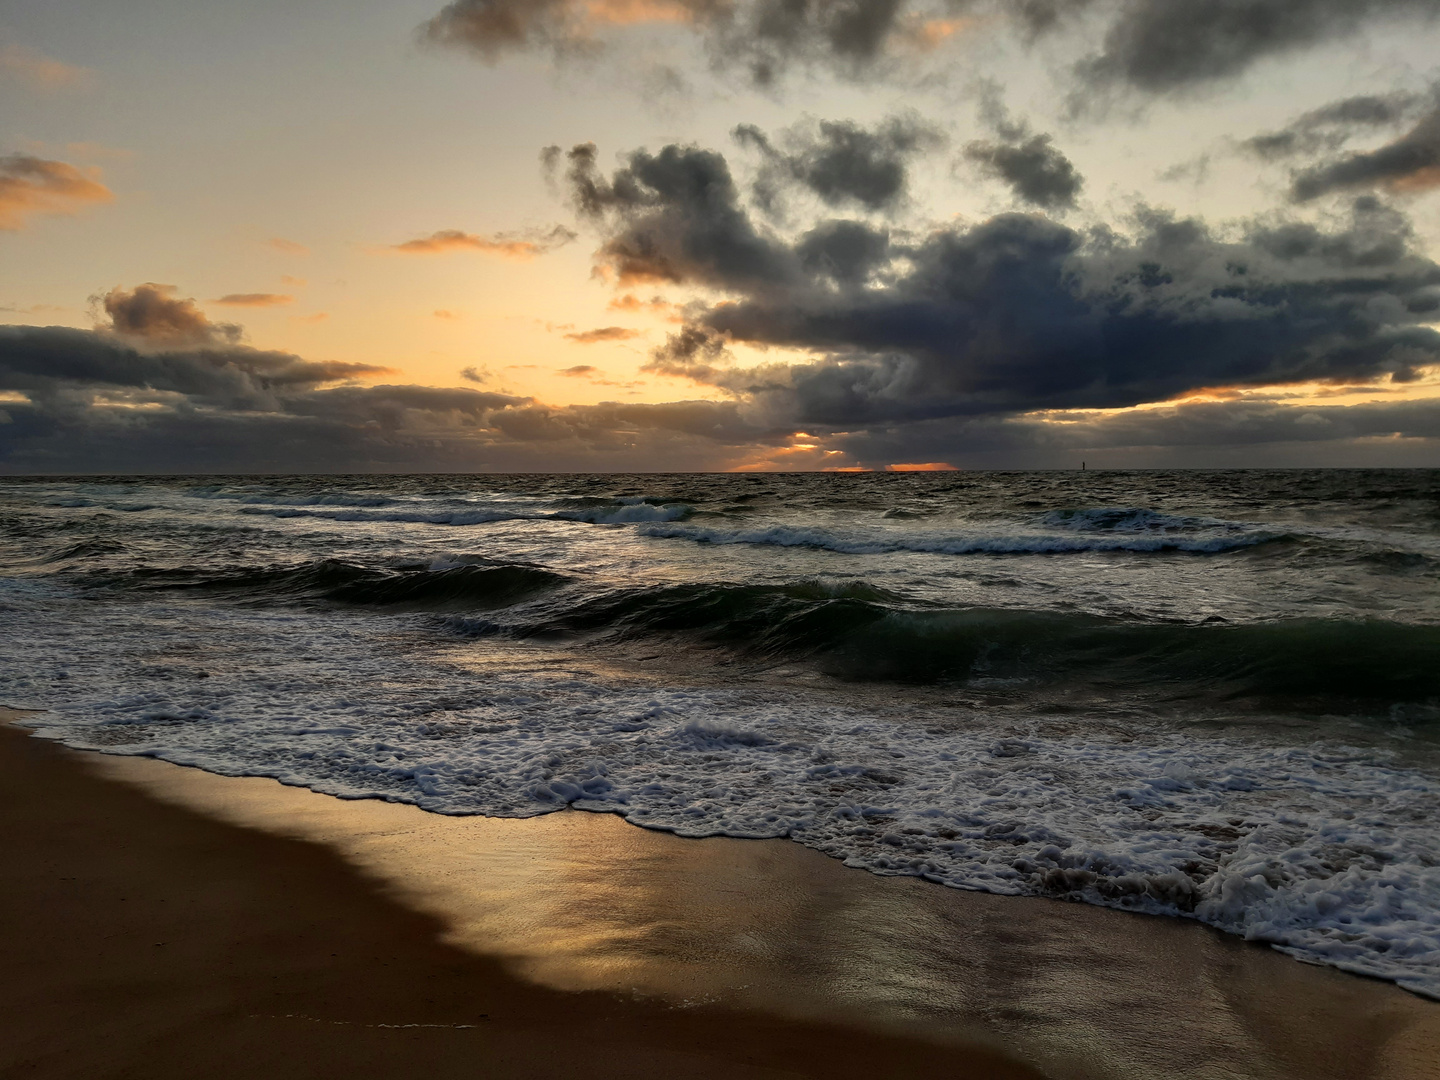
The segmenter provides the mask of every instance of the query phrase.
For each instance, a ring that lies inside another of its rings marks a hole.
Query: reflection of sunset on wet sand
[[[89,766],[158,798],[239,824],[326,845],[406,904],[444,922],[447,941],[478,954],[504,957],[509,969],[543,985],[566,990],[607,989],[689,1005],[724,1004],[951,1041],[995,1043],[1068,1079],[1103,1075],[1192,1076],[1214,1067],[1258,1077],[1419,1078],[1428,1075],[1421,1063],[1440,1050],[1440,1020],[1432,1006],[1389,986],[1294,964],[1289,958],[1195,925],[1069,904],[939,889],[912,878],[875,878],[783,841],[690,840],[632,827],[613,815],[566,812],[525,820],[436,816],[407,806],[338,800],[258,779],[230,779],[141,759],[91,758]]]

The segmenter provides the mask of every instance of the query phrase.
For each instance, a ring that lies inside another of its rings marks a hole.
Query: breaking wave
[[[504,564],[478,564],[390,569],[376,569],[328,559],[295,566],[235,569],[229,572],[188,568],[166,569],[136,569],[118,577],[98,579],[103,584],[136,589],[222,594],[243,604],[269,604],[321,600],[344,604],[400,609],[443,611],[485,609],[508,605],[565,583],[568,578],[539,567]]]
[[[1235,551],[1281,539],[1281,535],[1264,531],[1227,531],[1219,535],[1183,535],[1160,529],[1106,529],[1090,526],[1067,527],[1067,532],[1051,533],[1016,531],[965,534],[911,533],[896,531],[856,531],[844,533],[825,528],[777,524],[747,529],[722,528],[696,525],[643,525],[639,531],[650,537],[685,539],[700,543],[724,545],[736,544],[818,548],[844,554],[867,555],[906,552],[959,555],[978,554],[1058,554],[1088,552],[1187,552],[1201,554]]]
[[[614,641],[688,639],[730,647],[753,656],[804,659],[826,674],[848,680],[916,683],[975,682],[1128,689],[1149,698],[1169,694],[1224,700],[1263,697],[1276,707],[1323,711],[1326,701],[1371,702],[1371,708],[1440,698],[1440,626],[1348,619],[1292,619],[1243,624],[1146,622],[1069,612],[983,608],[951,609],[922,606],[863,582],[837,583],[813,581],[783,585],[685,584],[624,591],[578,600],[563,592],[514,613],[517,622],[453,619],[450,628],[462,634],[540,638],[587,634]]]

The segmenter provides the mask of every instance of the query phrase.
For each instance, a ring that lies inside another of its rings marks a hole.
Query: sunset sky
[[[0,472],[650,470],[1241,466],[1440,465],[1440,5],[1433,0],[445,0],[441,0],[0,0]]]

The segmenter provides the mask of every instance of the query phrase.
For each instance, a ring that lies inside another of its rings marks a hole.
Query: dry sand
[[[612,816],[566,812],[526,821],[442,817],[382,802],[347,802],[258,779],[228,779],[151,760],[78,754],[10,730],[0,733],[0,818],[8,883],[1,902],[8,932],[0,964],[10,1006],[0,1016],[0,1075],[7,1077],[542,1077],[955,1076],[1034,1076],[1016,1058],[1055,1078],[1372,1077],[1381,1080],[1440,1077],[1440,1007],[1385,984],[1313,967],[1194,924],[1050,901],[995,897],[861,873],[786,841],[687,840],[635,828]]]

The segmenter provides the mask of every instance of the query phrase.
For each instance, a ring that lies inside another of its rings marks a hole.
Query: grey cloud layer
[[[1205,386],[1414,376],[1415,368],[1440,362],[1440,333],[1425,325],[1440,306],[1440,266],[1415,252],[1406,218],[1370,197],[1355,201],[1348,226],[1327,231],[1309,224],[1250,224],[1241,237],[1219,237],[1202,222],[1144,213],[1128,235],[1102,228],[1083,232],[1042,217],[1011,214],[905,241],[862,221],[830,220],[790,239],[752,219],[723,156],[708,150],[671,145],[654,154],[638,151],[608,179],[595,171],[592,148],[578,148],[573,175],[578,198],[605,227],[598,258],[620,280],[649,279],[701,286],[726,294],[724,302],[692,310],[688,326],[655,356],[654,370],[719,386],[791,423],[838,428],[938,417],[1068,408],[1110,408],[1163,400]],[[726,342],[791,348],[823,356],[815,362],[741,369],[727,362]]]
[[[357,385],[352,380],[387,370],[363,364],[309,362],[293,355],[223,345],[138,348],[113,332],[51,327],[0,326],[0,470],[59,472],[308,471],[636,468],[660,459],[680,468],[714,467],[719,447],[762,445],[784,437],[744,421],[735,402],[678,402],[656,405],[616,403],[554,409],[523,397],[472,389],[400,385]]]
[[[973,467],[1023,468],[1078,464],[1084,458],[1114,466],[1160,466],[1271,467],[1368,464],[1433,466],[1440,441],[1440,401],[1371,402],[1357,405],[1298,408],[1261,400],[1181,405],[1114,414],[1072,415],[1063,426],[1028,417],[984,417],[920,422],[900,428],[877,428],[846,434],[832,441],[855,459],[875,465],[906,460],[942,460]]]
[[[558,408],[511,396],[453,387],[331,385],[351,372],[276,354],[236,356],[245,350],[137,352],[103,333],[54,328],[4,327],[0,335],[0,454],[0,471],[95,472],[299,472],[647,469],[660,463],[670,470],[718,468],[790,441],[794,417],[771,419],[742,402],[681,401],[655,405],[606,403]],[[937,417],[837,431],[826,442],[852,460],[879,467],[894,461],[945,460],[978,466],[1057,465],[1085,455],[1138,464],[1242,461],[1246,464],[1310,462],[1333,446],[1340,462],[1363,460],[1367,440],[1380,440],[1381,462],[1405,463],[1406,442],[1417,463],[1431,462],[1440,434],[1440,401],[1418,401],[1298,409],[1262,400],[1179,406],[1115,414],[1073,414],[1064,426],[1023,415]]]
[[[540,48],[564,55],[594,50],[612,27],[637,22],[679,23],[701,37],[716,65],[744,67],[757,83],[770,83],[792,65],[822,65],[849,75],[862,75],[927,39],[926,28],[957,17],[975,15],[1002,20],[1029,40],[1061,31],[1100,34],[1100,48],[1077,66],[1075,75],[1090,88],[1122,86],[1142,93],[1165,94],[1239,75],[1258,62],[1398,20],[1432,20],[1438,12],[1432,0],[1011,0],[612,0],[454,0],[420,29],[423,39],[466,49],[491,62],[512,51]]]
[[[702,36],[716,63],[743,65],[757,83],[771,83],[790,63],[814,61],[859,72],[883,55],[889,42],[904,29],[907,0],[653,0],[649,3],[626,3],[622,0],[455,0],[421,28],[422,37],[432,42],[465,48],[492,62],[508,51],[541,48],[563,55],[594,50],[598,34],[613,25],[645,21],[680,22]],[[959,5],[941,3],[942,9]]]
[[[858,208],[874,212],[894,209],[906,195],[908,162],[920,153],[943,144],[941,131],[912,114],[893,117],[869,129],[848,121],[822,121],[815,125],[800,125],[783,134],[780,147],[755,125],[741,125],[732,132],[737,141],[760,152],[764,164],[753,190],[759,205],[772,212],[778,209],[788,188],[804,188],[832,208]]]
[[[1383,95],[1363,95],[1342,99],[1302,114],[1283,128],[1251,137],[1240,144],[1242,149],[1264,160],[1276,160],[1336,150],[1351,138],[1364,132],[1396,126],[1408,119],[1425,100],[1423,96],[1405,92]]]
[[[1100,52],[1079,67],[1083,78],[1092,85],[1120,84],[1149,93],[1173,93],[1198,84],[1239,75],[1260,60],[1335,39],[1389,20],[1434,20],[1438,11],[1432,0],[1125,0],[1109,6],[1114,11]],[[1077,1],[1069,7],[1089,6]]]
[[[1306,201],[1338,191],[1382,187],[1397,191],[1420,191],[1440,187],[1440,108],[1436,108],[1420,119],[1415,127],[1401,137],[1373,151],[1352,153],[1338,159],[1321,163],[1297,173],[1292,184],[1292,197],[1297,201]]]
[[[178,396],[190,405],[240,410],[275,408],[283,398],[330,382],[384,373],[387,369],[364,364],[308,361],[291,354],[232,346],[204,346],[155,351],[141,350],[111,334],[54,327],[0,326],[0,390],[18,391],[49,401],[67,400],[86,405],[99,393],[134,393],[137,401]]]
[[[968,160],[980,166],[983,171],[1007,184],[1019,200],[1042,209],[1061,210],[1073,208],[1084,181],[1078,171],[1065,155],[1054,146],[1048,134],[1026,135],[1011,141],[976,141],[965,146],[964,155]]]

